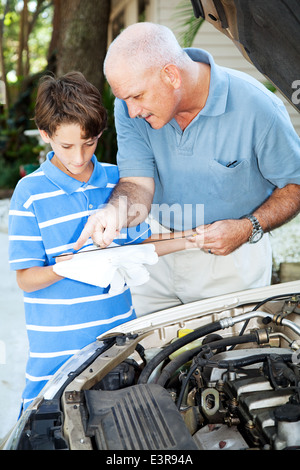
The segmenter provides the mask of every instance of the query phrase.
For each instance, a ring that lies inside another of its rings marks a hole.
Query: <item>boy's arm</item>
[[[17,283],[22,290],[29,293],[41,289],[45,288],[64,278],[64,277],[57,274],[53,271],[53,266],[36,266],[34,267],[28,268],[16,271]],[[187,237],[192,237],[196,234],[194,230],[191,230],[183,232],[153,235],[144,241],[147,243],[154,241],[155,250],[159,257],[170,253],[187,249],[195,246],[191,241],[190,243]],[[57,258],[57,261],[66,261],[72,258],[72,254],[61,259]]]
[[[53,266],[36,266],[33,267],[16,271],[16,277],[18,285],[22,290],[29,293],[41,289],[48,287],[64,277],[60,276],[53,271]]]
[[[174,232],[162,234],[154,234],[149,237],[144,243],[149,243],[154,242],[155,250],[158,256],[161,256],[175,252],[184,250],[190,248],[194,248],[195,244],[188,239],[192,239],[196,234],[195,230],[190,229],[182,232]]]
[[[37,266],[16,271],[16,275],[18,286],[24,291],[29,293],[41,289],[48,287],[58,281],[65,278],[55,273],[53,269],[53,265],[49,266]],[[72,254],[61,259],[56,258],[56,262],[61,262],[66,261],[72,258]]]

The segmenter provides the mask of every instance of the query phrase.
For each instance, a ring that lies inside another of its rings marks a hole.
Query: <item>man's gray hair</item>
[[[118,59],[123,60],[131,64],[133,68],[142,69],[149,69],[154,67],[162,68],[168,64],[173,64],[179,67],[183,67],[188,57],[179,44],[175,36],[171,30],[165,26],[147,22],[133,24],[126,28],[111,44],[108,50],[104,63],[104,73],[107,74],[107,64],[112,60],[109,66],[113,65],[117,65]]]

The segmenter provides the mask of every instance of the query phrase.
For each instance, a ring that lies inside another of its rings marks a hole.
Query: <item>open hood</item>
[[[141,458],[139,451],[153,450],[151,464],[177,464],[203,462],[203,455],[196,450],[300,450],[300,280],[220,296],[178,306],[141,317],[113,328],[76,353],[56,372],[36,399],[23,413],[15,427],[0,446],[1,450],[98,450],[97,463],[126,463],[121,460],[108,460],[119,450],[137,458],[135,468],[140,458],[150,460],[151,453],[143,453]]]
[[[254,65],[277,88],[296,109],[300,112],[300,5],[299,0],[191,0],[195,16],[203,18],[232,40],[246,59]]]

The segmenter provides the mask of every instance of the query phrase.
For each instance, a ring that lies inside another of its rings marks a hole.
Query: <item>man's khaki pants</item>
[[[133,303],[138,317],[156,311],[199,300],[233,292],[269,285],[271,281],[272,269],[272,253],[268,234],[265,234],[261,240],[255,244],[246,243],[228,256],[219,256],[207,253],[199,249],[192,249],[170,254],[160,257],[158,263],[152,266],[146,266],[150,273],[150,280],[144,285],[137,287],[132,287]]]

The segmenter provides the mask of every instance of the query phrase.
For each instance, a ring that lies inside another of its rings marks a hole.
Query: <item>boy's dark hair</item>
[[[41,79],[37,94],[34,119],[38,128],[45,131],[51,137],[59,126],[63,124],[79,124],[84,134],[82,138],[87,139],[95,137],[101,133],[105,128],[107,123],[107,114],[106,110],[103,106],[100,92],[96,87],[86,80],[82,73],[74,71],[66,74],[59,78],[52,76],[45,76]]]

